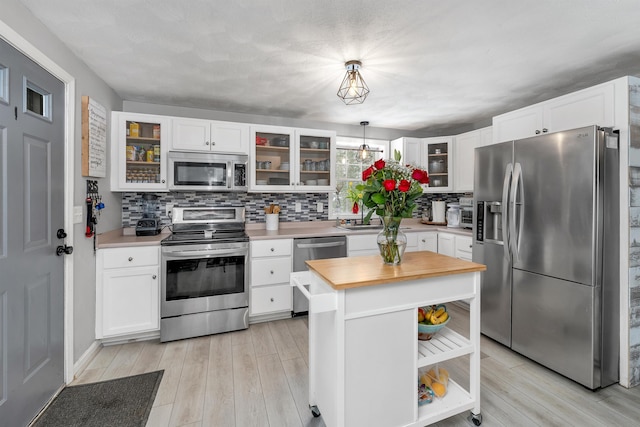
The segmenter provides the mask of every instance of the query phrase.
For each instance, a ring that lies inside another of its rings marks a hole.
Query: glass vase
[[[400,264],[407,244],[407,237],[400,229],[401,217],[385,216],[382,218],[383,224],[383,228],[377,237],[377,242],[381,256],[385,264],[392,265]]]

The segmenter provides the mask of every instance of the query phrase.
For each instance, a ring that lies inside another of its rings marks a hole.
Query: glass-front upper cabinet
[[[250,176],[249,184],[250,190],[263,191],[282,191],[289,190],[294,184],[293,176],[294,154],[294,132],[291,128],[268,126],[252,127],[250,165],[249,164]]]
[[[314,191],[323,192],[331,190],[335,177],[334,165],[335,161],[335,132],[329,131],[266,126],[253,126],[251,139],[252,143],[250,171],[250,191],[268,191],[283,192],[298,191],[310,192]]]
[[[318,192],[330,191],[335,187],[335,158],[336,150],[335,148],[336,136],[335,132],[309,129],[296,129],[296,139],[298,146],[298,173],[296,176],[296,183],[299,190],[303,191],[320,191]]]
[[[435,137],[433,138],[427,138],[423,139],[423,159],[422,164],[427,168],[430,182],[427,187],[423,187],[426,192],[438,192],[451,191],[453,188],[453,179],[452,160],[453,154],[451,150],[452,144],[452,137]]]
[[[112,124],[111,187],[112,191],[167,191],[168,187],[166,176],[166,154],[168,150],[169,120],[165,117],[141,114],[114,112],[112,116]]]

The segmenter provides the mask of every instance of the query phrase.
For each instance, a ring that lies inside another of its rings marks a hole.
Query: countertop
[[[265,230],[265,223],[247,224],[246,231],[251,240],[317,237],[369,234],[378,234],[381,228],[377,229],[349,230],[336,227],[334,219],[329,221],[289,222],[281,222],[277,231]],[[470,229],[458,228],[452,228],[444,226],[438,226],[422,224],[419,219],[411,218],[402,219],[401,230],[406,233],[423,231],[444,232],[472,237],[472,232]]]
[[[405,253],[401,264],[394,266],[383,264],[381,257],[377,255],[307,261],[307,265],[336,290],[383,284],[457,274],[486,271],[485,265],[462,260],[428,251]]]
[[[370,234],[377,234],[381,229],[347,230],[336,227],[334,220],[329,221],[287,222],[279,222],[279,229],[274,231],[266,230],[264,223],[254,223],[246,225],[246,231],[251,240],[259,240],[316,237]],[[124,247],[147,246],[160,245],[160,241],[169,235],[170,231],[166,227],[161,234],[154,236],[135,236],[135,228],[129,227],[102,233],[97,236],[96,246],[98,249]],[[405,233],[425,231],[451,233],[472,237],[472,232],[468,229],[447,227],[422,224],[419,219],[408,218],[402,220],[401,229]]]

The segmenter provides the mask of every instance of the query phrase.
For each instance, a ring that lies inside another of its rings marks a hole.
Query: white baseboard
[[[101,342],[103,346],[107,346],[121,344],[158,339],[160,338],[160,330],[155,330],[157,331],[146,332],[116,337],[102,338]]]
[[[87,367],[100,350],[102,346],[99,340],[95,340],[91,345],[78,360],[78,361],[74,363],[73,370],[73,379],[77,378]]]

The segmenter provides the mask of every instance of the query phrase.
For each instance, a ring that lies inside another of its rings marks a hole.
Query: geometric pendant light
[[[341,98],[347,105],[363,103],[369,93],[369,89],[359,71],[362,65],[360,61],[351,60],[345,63],[346,73],[344,78],[336,95]]]

